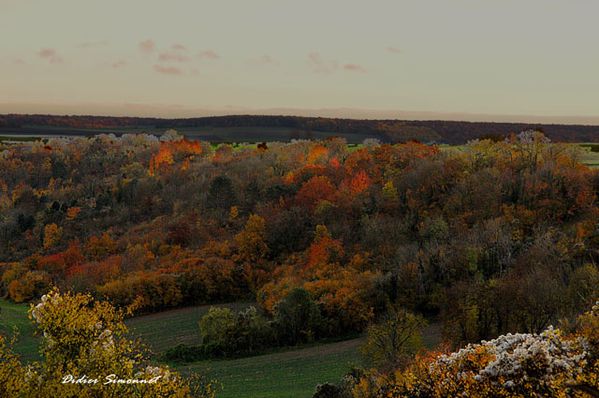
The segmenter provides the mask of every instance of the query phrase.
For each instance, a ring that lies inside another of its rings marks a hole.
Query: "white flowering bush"
[[[418,357],[412,365],[391,375],[364,377],[354,388],[354,397],[489,397],[599,397],[599,365],[597,360],[599,349],[599,302],[592,310],[580,317],[577,330],[566,336],[559,330],[551,327],[539,334],[507,334],[493,340],[469,345],[459,351],[449,354],[430,354],[425,357]]]
[[[491,341],[484,341],[479,344],[471,345],[449,355],[443,355],[430,365],[431,374],[447,375],[455,373],[456,377],[454,384],[455,394],[470,386],[483,385],[492,394],[509,396],[513,394],[546,393],[562,388],[565,380],[575,380],[582,372],[590,356],[580,338],[570,340],[562,339],[560,331],[550,328],[540,334],[508,334]]]

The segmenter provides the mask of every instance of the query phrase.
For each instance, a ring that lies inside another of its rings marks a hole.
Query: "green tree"
[[[199,320],[200,336],[202,344],[207,345],[211,345],[219,347],[225,347],[228,341],[230,335],[234,330],[236,322],[235,315],[231,309],[227,308],[211,307],[208,312]]]
[[[411,313],[401,308],[390,306],[386,316],[379,322],[368,327],[367,332],[367,338],[365,343],[361,348],[363,355],[367,358],[375,365],[382,368],[395,368],[404,364],[423,347],[421,331],[427,322],[420,316]]]
[[[279,333],[280,339],[290,344],[296,344],[307,341],[312,341],[322,329],[323,321],[320,310],[317,303],[313,300],[309,292],[301,288],[296,288],[278,303],[275,310],[275,320]]]
[[[238,313],[236,319],[236,326],[234,336],[234,340],[232,345],[237,352],[254,352],[261,349],[271,347],[275,344],[274,333],[271,323],[262,315],[258,311],[254,306],[250,306],[245,310]]]

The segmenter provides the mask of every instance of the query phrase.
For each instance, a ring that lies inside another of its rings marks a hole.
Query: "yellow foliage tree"
[[[249,218],[243,230],[235,236],[235,240],[238,246],[239,257],[242,261],[251,262],[257,262],[265,257],[268,253],[268,247],[265,241],[266,233],[266,224],[264,218],[254,214],[249,217]]]
[[[44,230],[43,247],[47,250],[59,244],[63,233],[63,229],[53,222],[52,224],[45,225]]]
[[[161,366],[153,366],[145,360],[138,345],[127,338],[128,331],[123,321],[124,314],[107,303],[94,301],[90,295],[62,293],[55,289],[41,298],[41,302],[29,310],[30,319],[37,324],[37,332],[42,336],[41,361],[25,365],[11,351],[6,339],[0,335],[0,396],[38,398],[54,397],[69,398],[141,397],[160,398],[166,397],[181,398],[193,397],[214,398],[213,384],[206,382],[189,383],[175,372]]]

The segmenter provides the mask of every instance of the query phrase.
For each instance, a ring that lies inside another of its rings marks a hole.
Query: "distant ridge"
[[[355,142],[367,138],[376,138],[383,142],[401,142],[411,140],[452,144],[461,144],[476,138],[488,138],[501,139],[509,134],[531,129],[542,130],[552,141],[567,142],[599,142],[599,126],[585,125],[531,123],[477,122],[433,120],[361,119],[269,115],[246,115],[212,116],[188,118],[167,118],[107,116],[29,115],[21,114],[0,114],[0,134],[57,135],[90,135],[109,132],[117,133],[136,132],[160,133],[171,128],[181,130],[185,135],[215,141],[231,141],[232,139],[246,141],[276,140],[285,141],[295,138],[320,138],[337,135],[348,138],[348,142]],[[261,127],[270,134],[261,134]]]

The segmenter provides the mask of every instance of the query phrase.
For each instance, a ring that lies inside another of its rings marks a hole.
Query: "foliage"
[[[44,249],[49,249],[57,245],[60,241],[62,236],[63,230],[59,226],[54,223],[50,223],[44,227],[44,236],[43,245]]]
[[[235,236],[235,240],[238,246],[240,259],[243,261],[252,262],[256,263],[268,255],[268,247],[265,241],[266,233],[266,226],[264,218],[257,215],[251,215],[248,220],[243,230]]]
[[[250,355],[278,345],[276,333],[271,322],[258,312],[255,307],[251,306],[246,309],[235,313],[228,308],[219,308],[213,307],[200,319],[199,323],[201,346],[180,346],[166,353],[167,359],[190,361],[210,357]]]
[[[51,285],[49,276],[45,272],[35,271],[27,272],[18,279],[12,280],[8,285],[8,295],[14,302],[19,303],[31,300],[41,295],[47,291]]]
[[[216,208],[229,209],[236,204],[236,196],[230,178],[223,176],[218,176],[211,182],[208,193],[208,206]]]
[[[446,337],[454,346],[516,332],[538,333],[561,318],[570,319],[597,298],[596,279],[599,248],[597,199],[598,173],[580,164],[571,146],[548,142],[540,132],[530,131],[497,139],[480,139],[456,149],[408,141],[409,134],[446,128],[433,122],[410,126],[388,121],[373,122],[377,131],[407,142],[350,147],[340,138],[260,145],[220,145],[213,150],[210,145],[170,132],[161,139],[147,134],[100,135],[86,138],[55,138],[21,143],[3,151],[0,160],[0,293],[14,301],[35,301],[54,285],[108,299],[121,308],[137,302],[137,312],[152,312],[183,305],[256,300],[267,320],[273,320],[277,307],[296,287],[307,291],[318,308],[323,326],[314,336],[362,332],[386,311],[386,302],[401,304],[407,311],[441,316]],[[370,123],[356,121],[354,126],[326,119],[308,121],[312,125],[361,129]],[[79,122],[110,123],[110,119],[83,119]],[[246,124],[256,122],[250,117],[240,117]]]
[[[293,345],[314,341],[315,338],[325,334],[324,322],[318,306],[304,289],[295,289],[277,304],[273,320],[261,313],[253,306],[241,311],[235,312],[225,307],[211,307],[199,322],[200,345],[190,346],[181,344],[166,351],[164,357],[168,360],[188,362],[213,357],[231,357],[253,355],[275,347]]]
[[[381,369],[397,368],[407,363],[423,346],[421,332],[426,323],[424,319],[418,316],[408,312],[403,309],[390,306],[389,311],[380,322],[370,325],[367,329],[367,338],[365,344],[361,349],[364,355],[369,359],[372,364]]]
[[[506,334],[493,340],[469,345],[455,353],[420,356],[406,370],[398,370],[389,377],[376,375],[365,376],[353,386],[354,397],[436,397],[459,396],[496,397],[572,397],[595,396],[599,390],[598,374],[599,364],[597,353],[599,306],[595,305],[592,311],[580,317],[577,333],[565,335],[559,330],[551,327],[539,334]]]
[[[279,332],[279,338],[284,339],[286,343],[292,345],[313,340],[320,334],[323,328],[323,320],[318,306],[311,296],[309,292],[301,288],[297,288],[293,290],[283,299],[276,305],[274,319]]]
[[[127,338],[127,329],[123,322],[124,313],[116,310],[108,303],[94,301],[89,295],[61,293],[56,289],[43,296],[39,304],[30,306],[30,317],[37,325],[37,331],[42,336],[41,361],[24,366],[11,351],[4,337],[0,337],[0,356],[4,365],[0,368],[0,386],[5,396],[44,397],[52,396],[71,397],[110,397],[116,394],[137,397],[186,397],[197,396],[214,397],[214,391],[210,385],[195,385],[196,392],[176,373],[164,367],[154,367],[146,362],[138,345]],[[118,379],[149,380],[145,383],[127,383],[107,382]],[[87,380],[87,383],[74,383],[67,380]],[[200,390],[204,392],[200,395],[193,394]]]
[[[222,308],[212,307],[207,314],[203,316],[199,322],[200,333],[200,337],[203,344],[210,344],[225,347],[227,343],[227,335],[235,326],[235,318],[233,312],[228,308]]]

